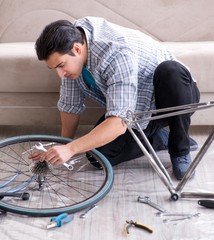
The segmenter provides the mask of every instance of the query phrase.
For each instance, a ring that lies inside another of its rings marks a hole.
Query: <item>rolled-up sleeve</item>
[[[138,79],[138,65],[136,61],[134,65],[133,60],[131,54],[126,53],[118,52],[111,61],[104,76],[108,79],[107,82],[108,87],[107,90],[107,100],[106,98],[107,108],[106,117],[111,116],[118,116],[122,118],[126,117],[127,111],[129,110],[133,112],[136,110],[137,96],[138,89],[137,91]]]
[[[77,114],[81,114],[84,110],[85,108],[84,99],[85,101],[85,97],[83,93],[79,88],[77,82],[77,80],[72,80],[68,78],[62,78],[61,81],[59,98],[57,106],[60,112],[65,112]]]

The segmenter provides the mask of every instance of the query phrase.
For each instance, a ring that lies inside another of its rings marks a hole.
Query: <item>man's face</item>
[[[67,77],[71,79],[77,79],[80,75],[82,71],[83,66],[86,62],[86,58],[85,53],[81,47],[83,45],[75,44],[71,51],[74,55],[74,56],[67,54],[60,54],[57,52],[55,52],[49,56],[48,60],[46,60],[46,65],[47,63],[48,68],[52,69],[56,69],[57,72],[60,78],[65,77]]]

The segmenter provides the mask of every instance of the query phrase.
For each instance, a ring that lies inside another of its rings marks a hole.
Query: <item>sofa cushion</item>
[[[55,71],[48,70],[44,63],[38,60],[35,51],[33,42],[23,42],[21,43],[0,43],[0,55],[1,77],[0,86],[1,92],[58,92],[59,88],[60,80]]]
[[[214,76],[213,66],[214,58],[214,41],[203,41],[201,42],[164,42],[163,44],[175,54],[177,58],[189,67],[193,76],[196,80],[199,88],[201,92],[207,92],[205,93],[214,92],[214,80],[213,82]]]

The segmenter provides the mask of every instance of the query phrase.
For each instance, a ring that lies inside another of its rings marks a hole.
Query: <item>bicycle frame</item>
[[[198,153],[191,164],[188,170],[182,179],[177,186],[174,186],[171,178],[151,145],[146,136],[141,128],[140,123],[146,122],[163,118],[175,116],[177,115],[189,113],[208,108],[214,106],[214,101],[209,102],[192,104],[173,107],[167,108],[148,111],[141,113],[133,113],[130,111],[127,112],[127,117],[123,119],[128,128],[128,129],[140,148],[144,154],[148,159],[151,165],[169,191],[171,195],[171,199],[175,201],[181,198],[201,198],[199,197],[208,198],[214,198],[214,193],[202,192],[184,192],[182,191],[185,185],[200,162],[206,153],[212,143],[214,139],[214,129],[210,134]],[[148,151],[145,147],[132,129],[133,125],[135,126],[140,133],[148,149]],[[162,113],[164,114],[148,117],[141,119],[139,118],[147,114],[157,114]]]

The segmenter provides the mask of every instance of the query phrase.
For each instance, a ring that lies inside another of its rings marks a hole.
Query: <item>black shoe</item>
[[[151,137],[152,145],[154,149],[154,150],[158,151],[163,150],[168,150],[168,145],[169,133],[166,129],[162,128],[162,129],[157,130],[153,136]],[[190,138],[190,151],[194,151],[198,149],[198,145],[196,141],[194,139]]]

